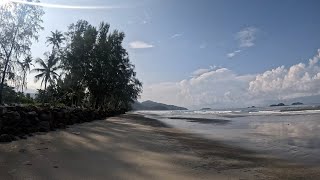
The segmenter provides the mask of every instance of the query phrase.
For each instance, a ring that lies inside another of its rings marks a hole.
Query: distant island
[[[141,102],[141,103],[137,101],[133,104],[132,105],[132,110],[189,110],[186,108],[173,105],[169,105],[148,100],[148,101]]]
[[[271,104],[270,107],[284,106],[287,106],[283,103],[278,103],[280,104]],[[303,103],[299,102],[295,102],[290,105],[296,106],[294,105],[303,105]]]
[[[303,105],[303,103],[299,102],[296,102],[292,103],[292,105]]]
[[[283,103],[278,103],[280,104],[274,104],[270,105],[270,107],[283,106],[287,106]]]
[[[207,110],[213,110],[210,108],[201,108],[200,110],[204,111]]]

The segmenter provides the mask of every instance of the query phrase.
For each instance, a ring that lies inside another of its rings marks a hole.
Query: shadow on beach
[[[290,179],[294,178],[316,179],[320,174],[318,168],[310,168],[286,162],[257,154],[251,151],[225,145],[219,142],[202,138],[170,127],[159,121],[134,114],[128,114],[115,117],[105,119],[107,120],[97,121],[71,126],[67,129],[40,135],[36,135],[25,140],[16,141],[9,144],[0,144],[0,179],[126,179],[241,179]]]

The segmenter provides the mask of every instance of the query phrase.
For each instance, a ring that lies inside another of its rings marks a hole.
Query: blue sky
[[[229,107],[231,102],[237,101],[236,106],[242,106],[248,100],[252,103],[262,104],[270,100],[280,100],[318,94],[319,89],[312,87],[305,88],[289,86],[290,68],[301,63],[305,63],[305,69],[299,73],[294,81],[303,80],[306,73],[310,73],[310,79],[316,79],[318,69],[307,69],[309,58],[317,58],[317,51],[320,46],[320,26],[318,22],[320,1],[313,0],[302,1],[298,0],[217,0],[213,1],[197,0],[124,0],[94,1],[76,0],[64,1],[60,0],[50,1],[43,0],[44,3],[84,6],[111,6],[115,8],[97,9],[82,9],[44,8],[46,14],[43,16],[45,30],[40,33],[40,41],[34,44],[32,51],[34,57],[43,57],[43,53],[50,48],[45,47],[45,37],[55,30],[65,31],[68,25],[75,22],[79,19],[84,19],[95,25],[102,21],[110,23],[111,27],[125,32],[126,36],[124,45],[128,50],[131,61],[135,64],[138,77],[144,84],[144,92],[142,96],[142,100],[150,99],[190,107],[210,106],[214,107],[218,104]],[[267,89],[259,89],[259,93],[271,95],[256,102],[252,89],[257,93],[257,88],[253,88],[259,77],[268,72],[276,69],[284,65],[282,76],[272,78],[268,76],[270,81],[274,83],[277,78],[282,79],[279,86],[288,88],[286,89],[276,90],[283,92],[275,94]],[[240,78],[242,82],[236,81],[222,80],[212,83],[212,79],[218,80],[217,74],[226,72],[233,77]],[[244,89],[250,94],[247,99],[241,99],[235,90],[239,88]],[[191,82],[197,78],[201,80],[201,88],[196,92],[192,92],[195,88]],[[284,96],[290,88],[297,89],[297,92],[290,92],[290,97]],[[39,86],[30,82],[28,87],[35,88]],[[224,83],[233,85],[226,89]],[[184,80],[188,82],[188,87],[183,85]],[[199,97],[194,93],[203,94],[203,97]],[[228,99],[220,99],[227,95]],[[318,82],[311,82],[313,86]],[[28,78],[32,81],[32,75]],[[290,73],[297,73],[295,70]],[[216,91],[213,95],[211,91]]]

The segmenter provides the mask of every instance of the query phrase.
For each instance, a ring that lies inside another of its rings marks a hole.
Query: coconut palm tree
[[[61,43],[65,40],[65,38],[61,32],[56,30],[55,32],[51,31],[51,36],[47,37],[47,41],[45,41],[49,44],[53,45],[52,49],[53,53],[55,50],[59,50],[60,48]]]
[[[40,73],[35,76],[35,80],[36,82],[41,79],[42,79],[41,84],[41,88],[44,82],[44,87],[46,91],[47,85],[49,83],[51,85],[55,83],[57,80],[59,76],[56,72],[56,71],[60,69],[60,66],[58,64],[59,59],[57,58],[55,54],[52,54],[48,56],[46,61],[43,60],[39,58],[35,61],[40,65],[40,68],[33,69],[33,70],[31,71],[36,72]]]
[[[27,87],[26,76],[29,71],[30,73],[30,66],[33,66],[32,62],[33,60],[31,55],[29,55],[21,62],[19,61],[18,63],[20,66],[22,70],[23,75],[22,80],[22,86],[21,88],[23,93],[24,89],[25,88]]]

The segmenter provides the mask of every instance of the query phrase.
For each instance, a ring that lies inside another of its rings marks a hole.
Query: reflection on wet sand
[[[255,122],[249,123],[249,126],[255,130],[256,134],[265,135],[269,136],[275,140],[281,141],[283,143],[291,146],[302,147],[311,149],[320,148],[320,140],[319,142],[320,134],[320,121],[304,121],[302,122]]]
[[[220,141],[224,143],[250,149],[256,151],[286,159],[307,164],[320,164],[320,114],[318,111],[292,112],[282,112],[276,111],[244,112],[217,112],[213,111],[197,113],[198,112],[169,112],[163,113],[154,119],[160,117],[159,120],[174,127],[189,131],[203,136],[212,139]]]
[[[230,120],[220,119],[216,119],[200,118],[196,118],[180,117],[169,117],[169,119],[185,120],[187,120],[189,122],[194,122],[206,124],[216,124],[223,125],[227,124],[231,122]]]

